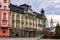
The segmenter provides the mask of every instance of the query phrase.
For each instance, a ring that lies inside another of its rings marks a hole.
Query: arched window
[[[20,16],[18,14],[16,17],[16,27],[19,28],[20,26],[20,22],[19,19],[20,21]]]
[[[14,20],[14,13],[12,16],[12,20]]]
[[[14,13],[12,16],[12,27],[14,27]]]
[[[26,25],[28,25],[27,16],[26,18]]]
[[[20,16],[18,14],[16,17],[16,20],[20,20]]]
[[[20,23],[18,22],[16,22],[16,27],[19,28],[20,27]]]

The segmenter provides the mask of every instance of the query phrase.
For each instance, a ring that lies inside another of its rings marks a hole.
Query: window
[[[3,27],[7,27],[7,22],[5,21],[6,22],[3,21],[2,25]]]
[[[6,29],[3,29],[3,33],[6,33]]]
[[[6,19],[6,13],[3,13],[3,19]]]
[[[4,0],[4,3],[7,3],[7,0]]]
[[[20,18],[20,16],[18,14],[16,17],[16,20],[19,20]]]
[[[22,20],[21,24],[23,25],[24,23]]]
[[[4,8],[5,10],[7,6],[5,4]]]
[[[2,7],[1,3],[0,6],[1,7]]]
[[[1,3],[0,2],[0,7],[2,7]]]
[[[27,18],[26,16],[26,25],[28,25]]]
[[[10,8],[10,5],[7,6]]]
[[[14,13],[12,16],[12,20],[14,20]]]
[[[16,22],[16,27],[19,28],[20,24],[19,22]]]
[[[29,24],[32,25],[31,21]]]
[[[26,26],[28,23],[29,22],[26,22]]]
[[[34,26],[35,26],[34,22],[33,25]]]
[[[12,21],[12,27],[14,27],[14,21]]]

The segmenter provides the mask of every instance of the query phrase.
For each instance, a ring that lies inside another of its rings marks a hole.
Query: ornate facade
[[[10,19],[10,36],[15,37],[15,36],[18,37],[16,36],[23,37],[33,37],[37,36],[38,33],[36,33],[43,29],[44,26],[45,28],[46,24],[46,18],[44,14],[44,10],[42,8],[41,13],[42,14],[37,13],[33,11],[30,5],[25,4],[18,6],[10,4],[10,9],[11,13],[10,16],[11,14]]]
[[[9,1],[11,0],[0,0],[0,37],[3,37],[10,36],[10,7],[9,9],[10,2]]]

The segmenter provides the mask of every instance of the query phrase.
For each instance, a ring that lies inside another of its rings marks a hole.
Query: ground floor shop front
[[[36,37],[38,35],[38,31],[34,29],[22,29],[24,30],[18,29],[10,29],[10,36],[13,37]]]

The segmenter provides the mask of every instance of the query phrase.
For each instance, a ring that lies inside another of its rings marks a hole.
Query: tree
[[[43,29],[40,33],[43,34],[42,38],[52,38],[54,35],[53,31],[52,33],[50,29],[51,28],[47,28]]]
[[[59,39],[60,39],[60,26],[58,22],[55,29],[55,34],[54,38]]]

